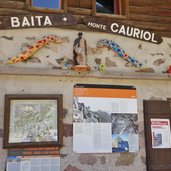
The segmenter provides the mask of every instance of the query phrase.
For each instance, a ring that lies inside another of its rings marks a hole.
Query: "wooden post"
[[[92,16],[95,16],[96,14],[96,0],[92,0]]]
[[[64,13],[67,13],[68,9],[68,0],[64,0],[63,9],[64,9]]]
[[[125,11],[127,19],[129,20],[130,18],[129,3],[129,0],[125,0]]]

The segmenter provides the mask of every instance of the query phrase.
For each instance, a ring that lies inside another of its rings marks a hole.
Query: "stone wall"
[[[171,56],[171,39],[163,38],[163,42],[158,45],[128,38],[121,36],[117,36],[113,34],[98,33],[92,32],[83,32],[83,36],[86,40],[87,44],[87,62],[90,67],[92,71],[97,71],[100,64],[105,65],[105,70],[110,72],[114,72],[118,71],[134,73],[132,72],[142,72],[161,73],[167,69],[170,64]],[[51,43],[41,49],[30,58],[27,61],[14,64],[12,66],[18,67],[31,68],[61,68],[65,58],[68,63],[68,69],[70,69],[73,63],[73,45],[74,41],[78,36],[79,31],[56,29],[52,28],[50,29],[29,29],[7,30],[0,30],[0,66],[4,66],[7,60],[12,57],[19,55],[23,51],[27,49],[44,36],[52,35],[56,35],[62,38],[63,42],[62,44],[55,44]],[[116,52],[110,48],[101,48],[97,47],[97,42],[102,39],[111,40],[121,47],[120,48],[126,52],[128,56],[134,58],[143,64],[143,68],[131,67],[131,64],[122,59]]]
[[[11,75],[0,75],[0,118],[0,171],[4,171],[6,156],[7,151],[2,149],[3,135],[4,100],[4,94],[63,94],[64,110],[64,146],[61,150],[61,171],[133,171],[142,171],[146,170],[145,159],[144,127],[143,110],[143,100],[152,99],[161,99],[165,100],[169,97],[171,97],[171,83],[169,80],[125,79],[86,78],[55,76],[43,76],[16,75],[12,72]],[[140,144],[140,150],[136,153],[87,154],[77,154],[73,152],[72,141],[73,136],[72,131],[73,115],[72,117],[73,90],[73,86],[77,83],[101,84],[118,85],[132,85],[137,88],[138,106],[139,146]],[[143,72],[154,72],[160,74],[167,69],[170,64],[171,56],[170,47],[171,49],[171,40],[164,38],[164,42],[159,45],[152,44],[109,34],[102,34],[83,32],[84,37],[87,41],[88,47],[88,64],[91,68],[92,71],[99,72],[98,69],[99,64],[105,64],[105,70],[111,74],[115,72],[126,72],[133,73],[140,70],[139,68],[125,66],[126,62],[117,56],[113,51],[106,48],[102,49],[96,46],[97,41],[104,38],[113,40],[131,56],[134,56],[144,64]],[[60,61],[65,57],[69,59],[68,66],[68,73],[72,65],[73,55],[73,43],[79,31],[55,29],[33,29],[0,31],[0,67],[6,67],[5,63],[9,58],[18,54],[36,41],[44,36],[53,34],[62,37],[65,43],[61,44],[50,44],[33,55],[33,57],[26,61],[7,66],[12,68],[17,67],[25,69],[29,67],[30,71],[34,68],[48,68],[58,72],[60,68],[64,69]],[[57,69],[54,67],[58,65]]]
[[[166,100],[167,97],[171,97],[171,82],[165,81],[130,80],[116,79],[115,80],[109,79],[87,79],[75,78],[49,77],[41,76],[43,77],[33,76],[9,76],[5,75],[0,77],[0,99],[1,97],[0,106],[1,111],[0,114],[1,119],[0,122],[0,171],[4,171],[5,162],[6,154],[6,150],[2,150],[2,143],[3,139],[2,134],[3,130],[4,100],[4,95],[7,94],[63,94],[64,108],[64,131],[65,129],[64,138],[64,146],[61,150],[62,157],[61,158],[61,171],[99,171],[120,171],[124,170],[129,171],[142,171],[146,170],[145,161],[145,153],[144,134],[143,111],[143,99],[161,99]],[[139,140],[140,150],[136,153],[127,153],[95,154],[77,154],[73,152],[72,143],[72,111],[73,93],[72,95],[73,85],[77,83],[105,84],[114,85],[133,85],[137,88],[138,102],[138,116],[139,136]]]

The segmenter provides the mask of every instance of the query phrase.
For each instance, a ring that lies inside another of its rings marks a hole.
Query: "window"
[[[125,16],[127,15],[128,7],[128,0],[95,0],[94,4],[95,6],[95,15],[98,16],[102,15],[117,16]]]
[[[61,9],[61,4],[60,0],[42,0],[44,1],[40,0],[32,0],[32,6],[35,7],[42,8],[57,9]]]
[[[27,0],[29,5],[29,7],[31,10],[42,11],[46,11],[51,12],[49,11],[55,12],[53,11],[62,12],[66,11],[67,0]]]

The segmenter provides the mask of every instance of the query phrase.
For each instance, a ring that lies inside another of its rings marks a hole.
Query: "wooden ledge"
[[[171,81],[171,73],[170,75],[166,73],[166,74],[147,73],[138,72],[132,73],[117,72],[101,71],[103,72],[97,71],[87,71],[83,72],[70,70],[54,69],[40,68],[25,68],[9,66],[1,66],[0,69],[0,75],[15,75],[34,76],[49,76],[66,77],[85,78],[91,78],[110,79],[127,79],[146,80],[166,80]]]

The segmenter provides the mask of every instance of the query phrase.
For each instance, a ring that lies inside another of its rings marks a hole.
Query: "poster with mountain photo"
[[[75,152],[82,153],[101,153],[124,152],[134,152],[138,150],[138,129],[137,122],[138,118],[137,111],[137,104],[136,91],[135,87],[131,86],[104,85],[88,84],[77,84],[74,86],[73,109],[73,148]],[[135,141],[131,141],[133,137]]]

